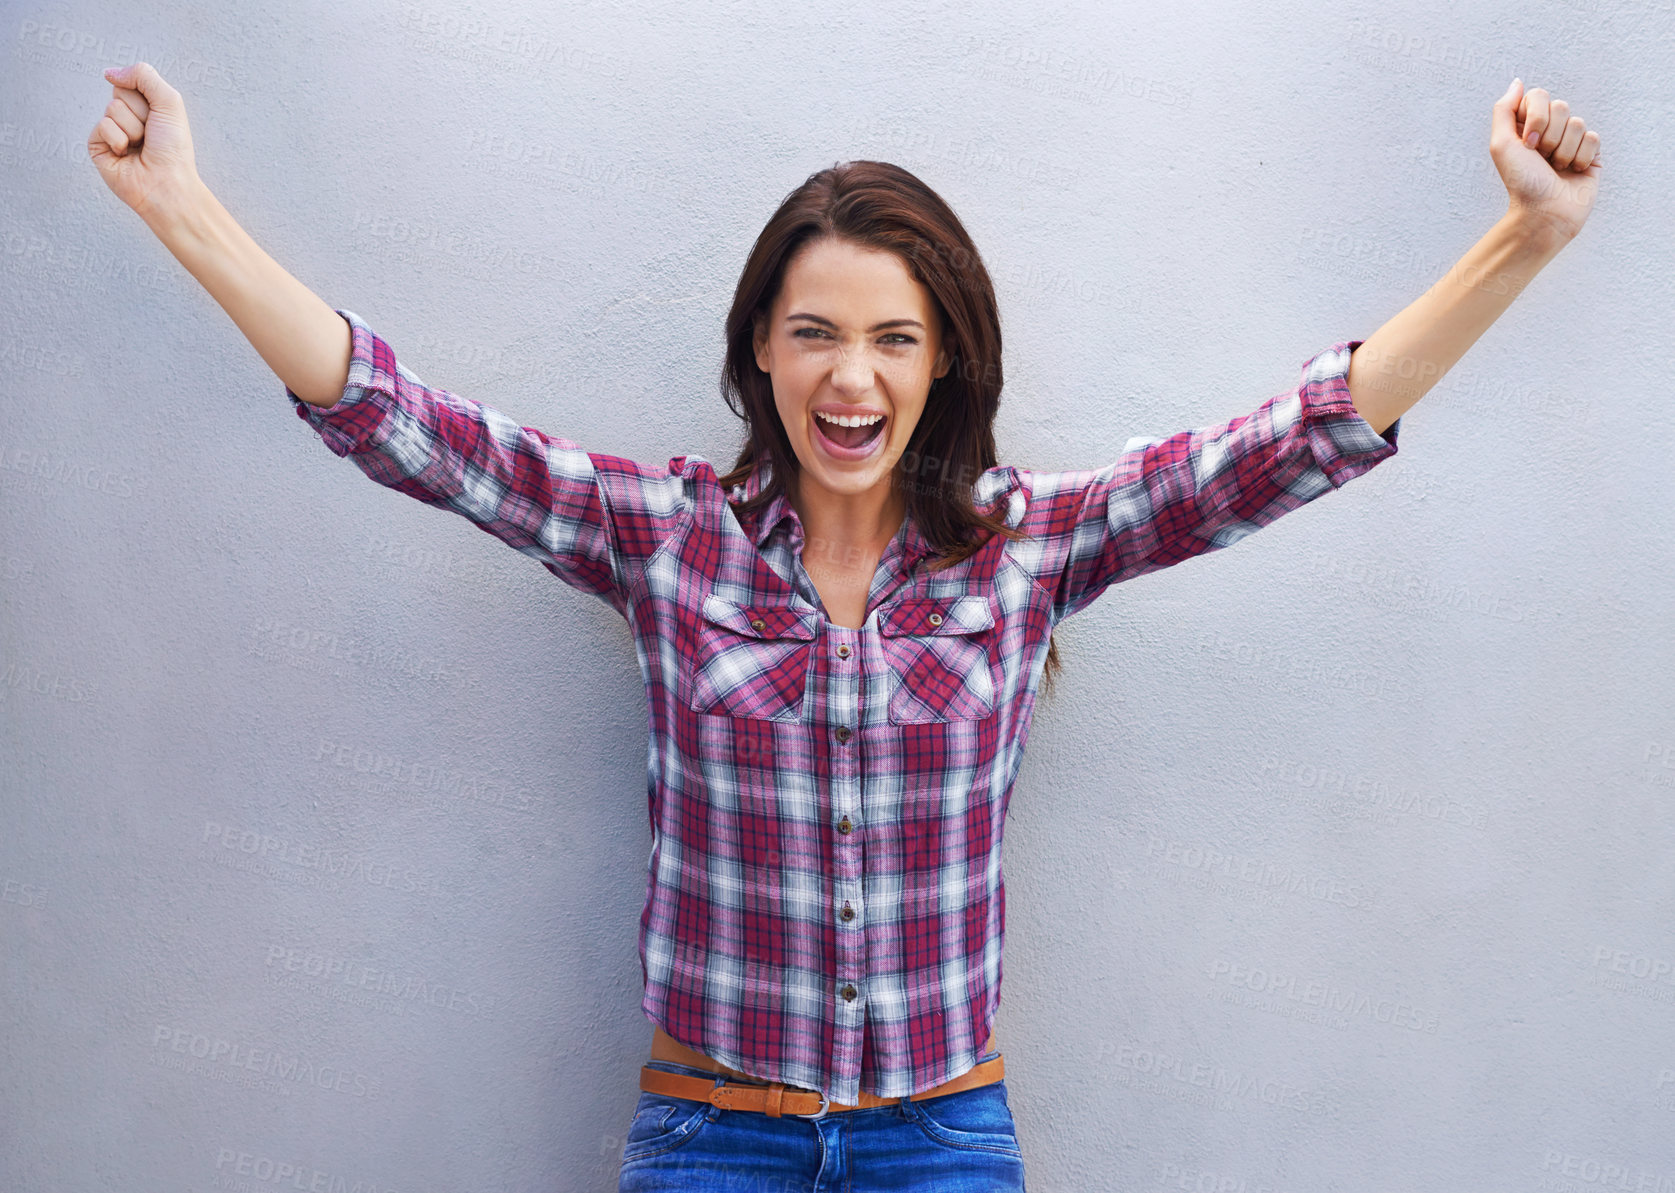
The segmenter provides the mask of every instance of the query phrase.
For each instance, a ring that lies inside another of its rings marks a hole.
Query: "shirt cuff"
[[[393,404],[394,383],[392,354],[389,349],[358,315],[346,309],[336,309],[336,313],[346,320],[351,330],[351,354],[345,388],[337,401],[329,407],[321,407],[305,402],[286,386],[285,393],[297,415],[313,427],[330,450],[340,456],[367,450],[381,442]]]
[[[1357,339],[1336,342],[1303,363],[1300,393],[1303,428],[1316,462],[1335,489],[1398,452],[1400,417],[1380,435],[1354,408],[1347,382],[1351,353],[1365,341]]]

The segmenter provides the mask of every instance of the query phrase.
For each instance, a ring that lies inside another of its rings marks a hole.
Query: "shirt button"
[[[841,918],[846,922],[850,921],[854,918],[855,914],[850,903],[846,901],[841,912]]]
[[[857,991],[853,985],[845,985],[841,992],[843,998],[847,1001],[851,1001],[856,997]]]
[[[943,622],[943,616],[938,613],[931,613],[928,617],[929,624],[935,627],[940,626]]]
[[[846,814],[840,821],[837,826],[840,833],[847,834],[851,832],[852,827],[850,819]]]
[[[756,617],[749,622],[753,630],[760,632],[765,629],[765,621]]]
[[[848,726],[838,726],[835,731],[835,735],[839,743],[847,743],[850,739],[853,733]]]
[[[850,647],[846,644],[841,644],[836,648],[836,653],[839,658],[847,659],[851,653]]]

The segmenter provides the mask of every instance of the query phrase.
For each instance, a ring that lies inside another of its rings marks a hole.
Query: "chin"
[[[839,470],[823,467],[811,473],[823,487],[833,492],[849,495],[864,493],[875,487],[887,473],[884,468],[875,465],[862,470]],[[805,473],[811,471],[805,468]]]

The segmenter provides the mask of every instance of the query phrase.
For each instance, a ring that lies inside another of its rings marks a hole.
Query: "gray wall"
[[[262,246],[331,304],[360,312],[417,374],[595,449],[655,462],[686,451],[730,463],[739,431],[717,395],[720,317],[749,245],[779,199],[815,169],[855,156],[898,161],[946,195],[993,264],[1009,346],[1002,458],[1037,469],[1099,466],[1130,438],[1222,421],[1295,384],[1301,361],[1338,338],[1365,338],[1431,284],[1505,209],[1487,149],[1490,106],[1514,74],[1566,98],[1605,138],[1603,192],[1590,224],[1404,423],[1400,456],[1232,549],[1118,587],[1060,631],[1066,683],[1039,708],[1007,835],[1010,928],[999,1030],[1032,1190],[1675,1190],[1675,747],[1669,394],[1672,3],[1329,5],[1235,17],[1214,4],[805,9],[751,0],[718,6],[474,5],[316,2],[269,15],[224,5],[6,4],[0,88],[0,577],[0,957],[0,1189],[171,1190],[305,1186],[413,1191],[611,1190],[649,1039],[634,945],[647,849],[644,700],[625,623],[469,524],[382,489],[324,449],[230,320],[100,182],[83,146],[110,93],[100,69],[144,57],[186,94],[202,176]],[[313,1083],[262,1076],[268,1054],[299,1060]],[[276,860],[259,845],[335,860],[327,870]]]

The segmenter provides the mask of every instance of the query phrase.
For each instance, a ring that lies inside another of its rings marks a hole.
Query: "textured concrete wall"
[[[1514,74],[1565,97],[1605,138],[1603,192],[1590,224],[1404,423],[1399,457],[1229,550],[1117,587],[1059,632],[1066,683],[1039,707],[1008,833],[1009,933],[999,1031],[1033,1190],[1675,1190],[1675,831],[1669,419],[1671,4],[1306,5],[1237,16],[1219,4],[904,6],[430,4],[357,2],[284,6],[9,3],[0,71],[0,675],[0,1189],[450,1191],[611,1190],[648,1040],[634,947],[647,849],[644,700],[625,623],[469,524],[377,487],[318,442],[232,322],[100,182],[83,145],[110,93],[100,69],[144,57],[185,93],[202,176],[262,246],[331,304],[361,312],[417,374],[592,447],[639,459],[732,458],[738,429],[717,395],[720,318],[748,246],[781,196],[841,158],[882,157],[920,173],[964,218],[997,276],[1008,347],[1002,458],[1034,468],[1097,467],[1133,437],[1222,421],[1295,384],[1302,360],[1338,338],[1365,338],[1436,279],[1505,208],[1487,150],[1489,107]]]

